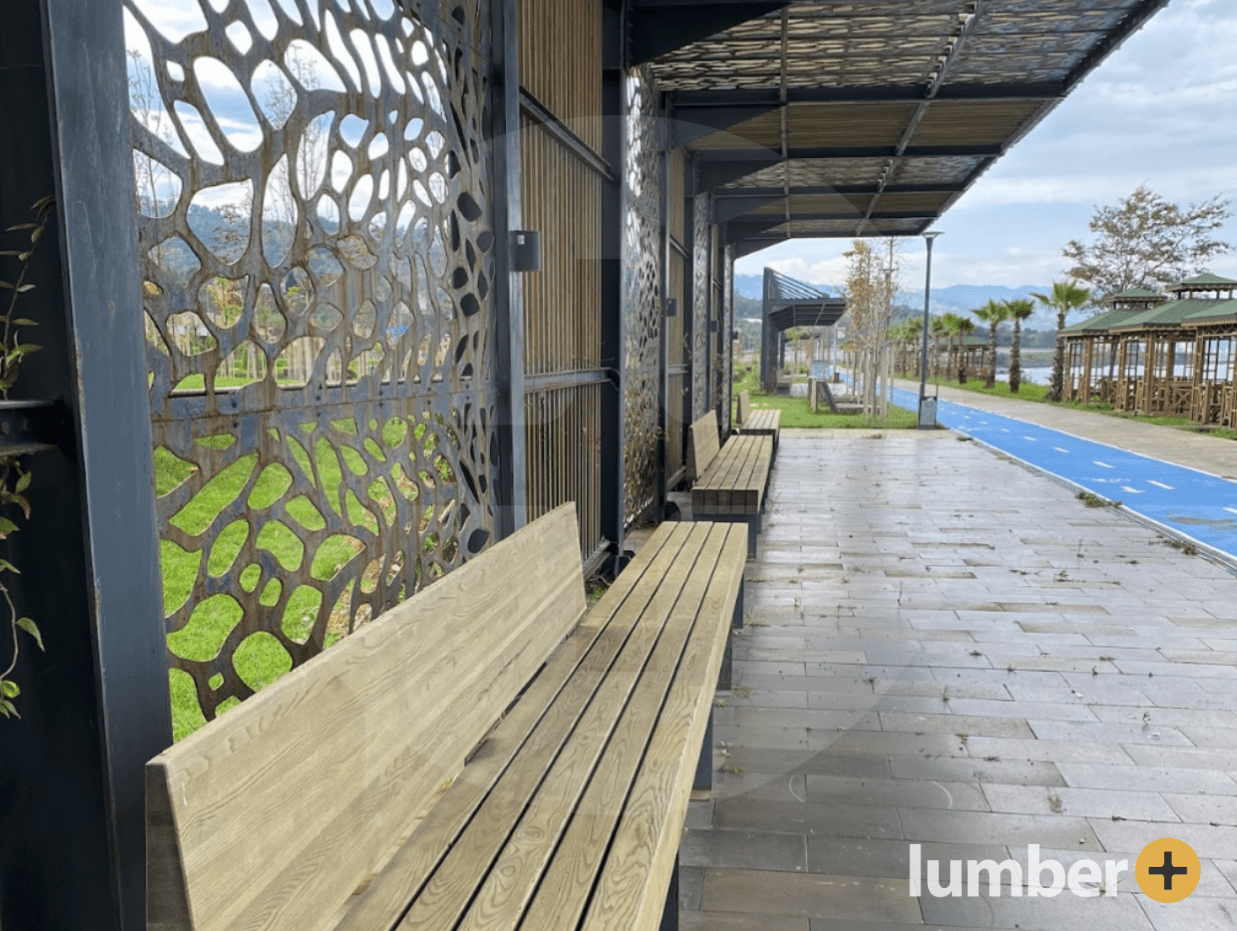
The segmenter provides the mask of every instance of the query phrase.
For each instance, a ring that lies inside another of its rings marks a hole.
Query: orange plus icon
[[[1161,903],[1176,903],[1188,897],[1198,885],[1201,869],[1199,860],[1193,849],[1185,842],[1172,838],[1162,838],[1149,843],[1138,856],[1135,867],[1135,876],[1140,889],[1149,897]]]

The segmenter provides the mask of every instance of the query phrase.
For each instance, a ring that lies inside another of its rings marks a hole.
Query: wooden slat
[[[737,403],[737,413],[738,426],[745,426],[749,421],[751,415],[750,404],[750,396],[748,391],[745,390],[740,392]]]
[[[639,774],[628,797],[603,870],[593,894],[584,927],[588,931],[655,931],[659,926],[690,795],[692,777],[710,713],[726,640],[724,632],[742,580],[746,554],[745,532],[739,526],[727,531],[725,549],[699,613],[702,619],[685,654],[684,661],[659,715],[657,728],[640,765]],[[709,629],[709,625],[720,625],[722,633]]]
[[[153,863],[148,873],[151,927],[211,931],[240,928],[297,931],[319,926],[366,876],[373,861],[407,826],[583,614],[584,600],[574,505],[567,504],[478,556],[148,763],[148,836],[154,850],[179,849],[183,874]]]
[[[682,727],[673,701],[677,691],[688,691],[704,704],[702,718],[706,719],[746,556],[746,545],[742,528],[709,525],[709,533],[689,577],[685,578],[670,626],[693,624],[684,650],[679,635],[666,640],[680,644],[680,654],[674,657],[669,649],[655,656],[649,667],[664,676],[672,664],[677,668],[674,686],[642,689],[639,698],[628,709],[622,722],[548,870],[524,919],[523,928],[574,928],[588,901],[588,892],[604,861],[607,869],[623,851],[610,845],[615,829],[620,829],[628,791],[652,752],[661,753],[658,736],[664,741],[678,739],[678,751],[687,763],[687,773],[693,772],[703,737],[703,728]],[[672,867],[667,866],[661,875],[632,876],[635,885],[651,886],[663,900]],[[680,829],[683,815],[677,814],[676,792],[686,796],[690,789],[690,775],[665,798],[670,820]],[[672,711],[674,736],[668,738],[662,730],[667,708]],[[672,862],[679,841],[672,831],[665,841]],[[715,656],[717,661],[710,679],[708,673]],[[701,724],[694,713],[690,724]]]
[[[617,663],[580,719],[569,748],[556,761],[482,887],[458,931],[494,931],[516,927],[548,864],[563,853],[556,843],[574,817],[588,821],[622,809],[632,776],[637,768],[695,622],[700,598],[710,580],[722,544],[721,534],[711,534],[709,525],[696,525],[667,574],[649,573],[641,588],[654,592]],[[533,928],[565,926],[561,916],[547,924],[535,919],[525,924]],[[575,899],[586,902],[589,886],[577,883]],[[627,779],[614,778],[626,772]]]
[[[772,438],[766,435],[746,434],[731,439],[719,454],[692,490],[693,513],[702,516],[721,514],[757,513],[767,484],[772,454]]]

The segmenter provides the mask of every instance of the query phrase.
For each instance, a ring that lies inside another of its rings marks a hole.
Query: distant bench
[[[772,453],[775,460],[779,441],[781,411],[776,409],[764,409],[751,412],[749,393],[743,390],[739,395],[737,406],[737,432],[742,435],[769,435],[773,440]]]
[[[712,765],[711,711],[732,625],[741,624],[744,541],[740,527],[701,522],[663,523],[591,611],[586,606],[575,507],[567,503],[490,548],[155,758],[147,766],[148,931],[292,931],[437,928],[624,929],[676,926],[675,861],[691,789],[709,785]]]
[[[757,553],[757,536],[762,529],[762,516],[772,460],[773,439],[766,435],[741,435],[730,438],[723,447],[719,444],[717,418],[712,409],[689,426],[689,474],[696,477],[691,493],[692,514],[695,519],[741,522],[748,524],[748,556],[753,559]]]

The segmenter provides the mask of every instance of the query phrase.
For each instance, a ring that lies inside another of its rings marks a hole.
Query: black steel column
[[[524,372],[524,323],[521,274],[512,270],[510,231],[522,228],[519,128],[518,0],[491,0],[492,44],[492,82],[491,131],[494,180],[493,215],[496,251],[495,309],[499,408],[499,536],[505,538],[527,522],[527,487]]]
[[[615,179],[603,185],[602,199],[601,316],[601,366],[611,373],[611,386],[604,389],[601,398],[601,531],[604,538],[613,542],[620,569],[623,552],[626,503],[624,450],[626,442],[624,393],[626,389],[626,339],[622,303],[622,253],[626,210],[624,150],[624,96],[623,47],[625,4],[618,2],[603,5],[603,69],[602,73],[603,157],[613,167]]]
[[[22,615],[32,617],[42,630],[46,653],[26,637],[14,678],[23,690],[17,701],[22,720],[0,720],[0,923],[6,930],[76,928],[136,931],[145,927],[144,765],[171,742],[167,663],[153,489],[152,444],[136,233],[125,48],[119,3],[82,4],[74,0],[14,0],[7,5],[0,42],[0,116],[5,148],[0,170],[0,228],[27,221],[30,202],[54,193],[58,211],[36,255],[31,291],[20,314],[40,323],[30,338],[46,348],[28,359],[13,398],[62,402],[65,431],[38,437],[57,448],[21,457],[30,472],[31,519],[0,545],[0,554],[21,569],[21,576],[5,575]]]

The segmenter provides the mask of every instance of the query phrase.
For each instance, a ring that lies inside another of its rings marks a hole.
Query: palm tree
[[[989,330],[989,350],[990,364],[986,373],[985,387],[990,389],[994,387],[995,381],[997,342],[997,333],[999,324],[1009,318],[1007,306],[991,299],[986,305],[971,312],[978,318],[988,324]]]
[[[1020,343],[1021,331],[1021,321],[1030,317],[1034,311],[1034,303],[1029,297],[1004,301],[1009,318],[1013,320],[1013,332],[1010,357],[1009,384],[1011,393],[1018,393],[1021,381]]]
[[[957,331],[958,345],[958,380],[960,385],[967,382],[966,362],[966,354],[965,339],[974,331],[975,325],[971,319],[959,316],[955,325]]]
[[[1052,378],[1047,400],[1060,401],[1063,395],[1064,369],[1064,344],[1061,340],[1061,332],[1065,325],[1067,315],[1091,301],[1091,292],[1073,279],[1063,282],[1054,282],[1050,296],[1033,292],[1033,297],[1057,311],[1057,335],[1054,353]]]
[[[929,334],[933,342],[933,355],[931,367],[933,377],[939,377],[940,371],[940,354],[941,342],[948,334],[948,325],[943,316],[931,317],[929,328]]]

